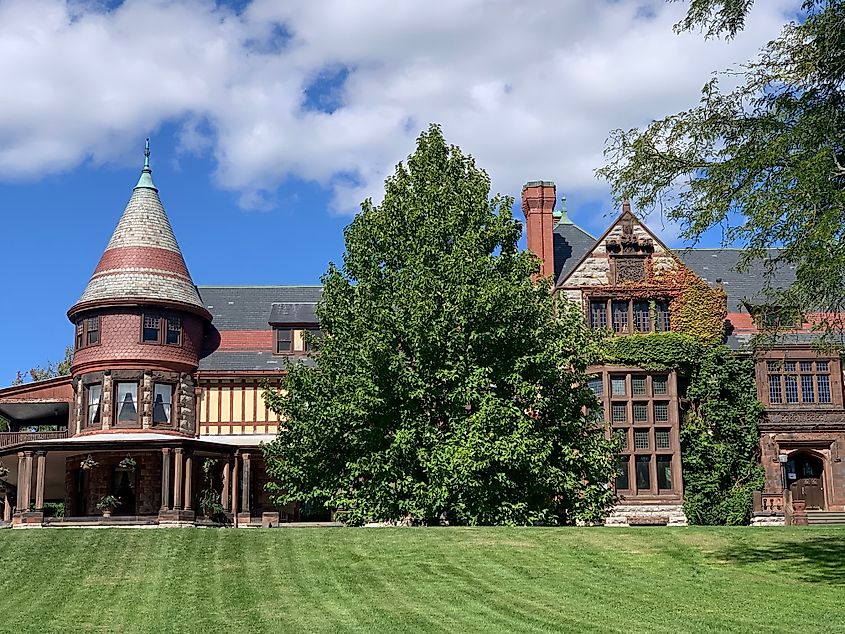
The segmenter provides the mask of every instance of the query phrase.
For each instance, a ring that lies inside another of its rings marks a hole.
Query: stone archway
[[[789,459],[786,465],[786,473],[788,485],[794,501],[803,501],[807,510],[822,510],[826,509],[824,478],[824,458],[816,453],[809,451],[795,451],[789,455]]]

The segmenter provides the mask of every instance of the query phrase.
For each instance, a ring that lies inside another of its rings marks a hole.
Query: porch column
[[[237,515],[239,511],[239,479],[240,475],[239,464],[239,458],[237,454],[234,459],[232,480],[231,487],[231,510],[235,517],[235,521],[237,521]]]
[[[161,478],[162,488],[162,492],[161,494],[162,500],[161,512],[170,510],[170,472],[171,452],[171,448],[162,448],[162,474]]]
[[[173,506],[174,510],[181,510],[183,506],[183,489],[184,485],[183,478],[183,450],[177,447],[174,451],[175,466],[174,467],[174,487]]]
[[[230,501],[230,479],[231,481],[230,473],[231,467],[230,460],[227,460],[223,466],[223,482],[221,494],[221,502],[224,512],[227,512],[231,510]]]
[[[242,499],[241,504],[242,508],[242,512],[246,517],[251,515],[250,501],[251,481],[251,455],[247,453],[242,455],[243,466],[242,489]]]
[[[44,489],[45,479],[46,457],[46,451],[37,451],[36,456],[37,461],[36,472],[35,511],[43,511],[44,505]]]
[[[187,451],[185,455],[184,503],[184,509],[189,510],[193,509],[192,498],[192,482],[193,468],[192,451]]]
[[[32,471],[32,457],[33,453],[30,451],[25,451],[18,454],[19,459],[18,472],[18,490],[17,513],[28,513],[31,499]]]
[[[5,490],[4,497],[4,502],[3,521],[7,524],[12,522],[12,506],[9,499],[9,487],[7,486]]]

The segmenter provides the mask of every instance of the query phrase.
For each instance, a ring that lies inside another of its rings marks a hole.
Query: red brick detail
[[[556,189],[554,183],[543,181],[536,181],[524,185],[522,192],[522,207],[526,220],[526,233],[528,249],[542,261],[540,273],[542,277],[553,275],[554,271],[553,236],[553,211],[556,200]]]
[[[182,346],[141,343],[141,323],[143,310],[139,309],[127,308],[125,309],[114,309],[100,313],[100,344],[83,348],[75,352],[72,368],[74,374],[83,367],[90,372],[93,364],[116,368],[124,366],[126,362],[139,363],[145,366],[185,369],[185,365],[194,369],[198,366],[199,354],[203,344],[204,322],[200,317],[182,312]]]
[[[95,270],[94,275],[130,268],[134,269],[141,268],[165,272],[191,280],[190,276],[181,253],[155,247],[117,247],[105,250]]]
[[[233,331],[219,331],[220,343],[217,349],[222,350],[273,350],[273,330],[243,330]]]

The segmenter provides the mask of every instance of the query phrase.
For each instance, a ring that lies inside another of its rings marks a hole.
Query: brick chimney
[[[542,260],[540,275],[544,277],[551,276],[554,271],[553,236],[554,223],[553,218],[553,211],[556,201],[556,188],[554,182],[548,181],[530,181],[523,186],[522,193],[522,209],[526,219],[526,225],[527,245],[529,250]]]

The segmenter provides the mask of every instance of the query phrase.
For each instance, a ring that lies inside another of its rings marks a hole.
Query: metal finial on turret
[[[570,218],[569,219],[566,203],[567,199],[565,195],[561,197],[561,206],[560,211],[555,214],[558,219],[556,224],[574,224]]]
[[[157,190],[152,180],[150,164],[150,151],[149,138],[145,140],[144,165],[138,182],[135,187],[135,189],[140,188],[148,188]]]

